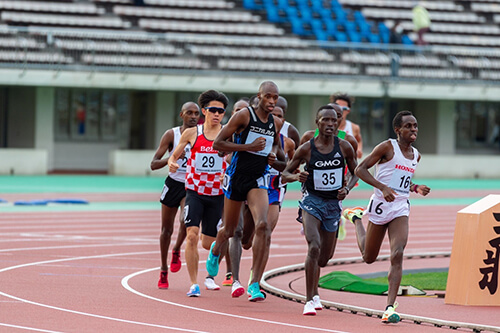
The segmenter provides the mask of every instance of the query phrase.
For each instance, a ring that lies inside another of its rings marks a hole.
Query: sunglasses
[[[214,107],[205,107],[205,109],[212,113],[217,113],[222,114],[226,111],[225,110],[224,108]]]
[[[349,107],[345,106],[341,107],[341,110],[344,111],[348,111],[351,109]]]

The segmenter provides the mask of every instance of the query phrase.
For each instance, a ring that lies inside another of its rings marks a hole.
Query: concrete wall
[[[155,151],[153,150],[116,150],[109,153],[109,168],[108,173],[111,175],[136,176],[141,176],[148,175],[162,177],[166,177],[168,174],[168,168],[166,167],[162,169],[153,171],[149,168]]]
[[[48,151],[41,149],[21,149],[10,148],[6,149],[0,149],[0,174],[7,175],[5,174],[26,175],[42,175],[47,173],[48,159]]]

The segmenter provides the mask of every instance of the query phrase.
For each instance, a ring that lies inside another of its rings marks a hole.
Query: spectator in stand
[[[429,31],[431,23],[430,17],[428,12],[425,7],[422,6],[420,2],[414,6],[412,11],[413,13],[413,19],[414,29],[417,33],[418,37],[417,41],[417,45],[425,45],[428,44],[424,41],[423,36],[425,32]]]

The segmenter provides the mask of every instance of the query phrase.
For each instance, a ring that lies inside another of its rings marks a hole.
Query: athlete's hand
[[[349,193],[347,188],[345,186],[338,190],[338,192],[337,199],[339,200],[343,200],[347,197],[348,193]]]
[[[424,185],[418,185],[416,189],[416,192],[424,196],[425,196],[430,193],[430,188],[428,186]]]
[[[277,158],[275,153],[272,152],[268,154],[268,163],[271,167],[273,165]]]
[[[310,174],[306,171],[303,171],[298,174],[298,181],[302,183],[304,183],[307,179],[309,175]]]
[[[387,186],[384,186],[382,190],[382,191],[384,198],[387,202],[391,202],[394,201],[397,195],[397,194],[394,190]]]
[[[170,158],[168,164],[169,168],[169,172],[172,173],[176,172],[178,170],[179,166],[179,164],[174,161],[170,161]]]
[[[248,149],[250,151],[256,152],[261,151],[265,148],[266,144],[266,139],[263,137],[259,137],[253,141],[250,145]]]

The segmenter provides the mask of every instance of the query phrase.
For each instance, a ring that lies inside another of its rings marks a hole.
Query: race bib
[[[402,170],[398,169],[395,169],[389,183],[389,187],[395,191],[399,193],[409,194],[410,190],[410,185],[412,177],[413,174],[407,171]]]
[[[320,191],[328,191],[337,190],[342,187],[342,168],[338,168],[334,169],[316,170],[318,169],[313,170],[314,189]]]
[[[197,153],[195,160],[195,172],[198,173],[212,173],[210,174],[221,173],[223,170],[223,159],[216,154],[206,153]]]
[[[260,151],[257,152],[251,151],[248,152],[254,154],[261,156],[268,156],[272,149],[274,139],[275,138],[270,136],[264,135],[250,131],[249,131],[246,139],[245,144],[250,144],[260,137],[264,137],[266,140],[266,145],[264,149]]]
[[[178,172],[184,172],[185,174],[187,167],[187,163],[188,159],[189,158],[185,157],[182,159],[178,159],[177,162],[178,166],[179,164]]]

